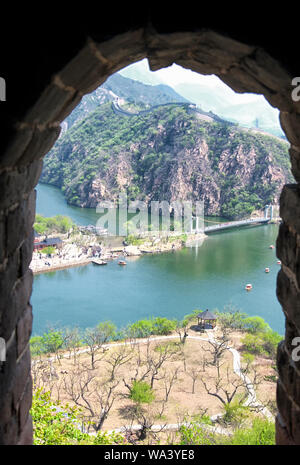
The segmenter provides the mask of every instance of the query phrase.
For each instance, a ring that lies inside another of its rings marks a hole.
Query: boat
[[[270,269],[267,267],[266,269],[265,267],[265,272],[268,273],[269,273]]]
[[[102,260],[92,260],[92,263],[96,265],[106,265],[107,263],[106,261]]]
[[[274,249],[274,245],[270,245],[269,247],[270,249]]]
[[[281,265],[281,261],[279,259],[277,262],[278,265]]]
[[[246,284],[245,288],[248,292],[249,291],[252,289],[252,284]]]
[[[126,262],[121,260],[117,263],[120,265],[126,265]]]

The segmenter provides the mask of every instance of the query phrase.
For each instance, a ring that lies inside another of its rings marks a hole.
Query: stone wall
[[[281,110],[281,122],[291,143],[292,170],[296,180],[300,182],[300,103],[291,100],[291,76],[283,66],[260,47],[245,44],[207,29],[194,29],[177,32],[159,33],[150,25],[140,26],[120,33],[116,32],[100,40],[99,34],[92,31],[84,37],[77,38],[75,46],[68,41],[61,44],[64,58],[54,59],[56,51],[47,41],[49,64],[42,63],[39,77],[39,61],[35,63],[38,87],[44,87],[38,98],[34,98],[23,112],[24,102],[30,102],[29,97],[22,102],[21,110],[11,114],[9,119],[5,120],[7,143],[0,155],[0,336],[6,340],[7,358],[0,368],[0,444],[30,444],[32,440],[32,422],[29,414],[32,392],[29,345],[32,323],[32,309],[30,303],[32,284],[32,274],[28,267],[31,259],[33,239],[33,224],[35,212],[35,198],[34,187],[37,183],[42,169],[42,159],[52,146],[59,135],[61,122],[80,101],[83,95],[95,89],[113,73],[131,63],[147,57],[152,71],[175,63],[203,74],[216,74],[236,91],[262,93],[270,103]],[[287,318],[285,341],[280,345],[278,353],[278,364],[280,379],[277,392],[279,411],[277,422],[277,442],[281,444],[300,443],[300,399],[299,366],[291,360],[291,340],[299,334],[300,326],[299,291],[300,287],[300,258],[299,253],[300,235],[300,191],[297,184],[284,187],[281,200],[281,215],[283,219],[277,244],[278,255],[282,262],[282,268],[278,276],[278,297]]]

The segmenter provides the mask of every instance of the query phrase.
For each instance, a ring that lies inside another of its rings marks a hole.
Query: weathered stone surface
[[[27,114],[24,119],[24,122],[33,125],[46,125],[53,122],[58,121],[58,115],[62,113],[64,107],[68,105],[68,103],[72,101],[76,93],[76,89],[69,86],[64,86],[59,79],[54,78],[44,91],[40,98],[31,110]]]
[[[280,270],[277,277],[277,296],[279,301],[282,306],[285,313],[289,318],[286,324],[286,342],[289,343],[290,338],[293,333],[293,337],[300,336],[300,294],[293,282],[286,274],[283,270]],[[291,347],[288,347],[289,352]],[[287,337],[289,333],[290,337]]]
[[[290,226],[300,235],[300,186],[296,184],[289,184],[284,186],[280,198],[280,216],[285,223]]]
[[[30,375],[27,381],[26,386],[21,399],[20,398],[19,411],[19,430],[22,431],[26,425],[29,415],[29,411],[31,407],[32,403],[32,379]]]
[[[294,146],[289,149],[289,150],[291,162],[291,170],[294,177],[297,182],[300,182],[300,147],[294,147]]]
[[[279,414],[276,417],[276,423],[275,421],[276,427],[276,444],[279,445],[295,445],[288,433],[288,432],[284,424],[284,423]]]
[[[17,443],[17,445],[32,445],[33,441],[33,428],[32,419],[30,415],[29,415],[27,419],[26,423],[23,428],[23,429],[20,434]]]
[[[300,114],[296,113],[289,113],[285,111],[281,111],[280,114],[280,122],[283,129],[290,143],[295,146],[300,147]]]
[[[43,164],[41,160],[37,160],[22,169],[20,167],[8,172],[2,172],[0,175],[0,212],[5,210],[14,205],[22,200],[24,195],[28,194],[37,184],[41,173]]]
[[[1,330],[1,336],[7,340],[12,332],[16,326],[19,319],[26,310],[27,306],[29,302],[32,289],[32,283],[33,279],[31,270],[27,270],[26,274],[13,285],[10,293],[7,299],[10,311],[2,315],[1,324],[0,326]]]
[[[31,234],[35,216],[35,209],[36,191],[32,191],[28,198],[28,199],[22,201],[18,207],[8,214],[7,221],[7,236],[6,245],[7,255],[12,254],[21,244],[28,235]]]
[[[285,425],[287,432],[290,437],[291,433],[291,415],[292,403],[287,394],[280,380],[277,383],[276,397],[278,409],[280,415]]]
[[[22,129],[16,129],[15,137],[8,148],[4,153],[0,155],[0,168],[7,167],[11,167],[15,166],[17,161],[22,155],[26,149],[31,140],[33,133],[33,129],[29,128],[24,128]]]
[[[298,259],[298,253],[297,249],[299,241],[298,236],[294,230],[289,227],[286,223],[282,223],[279,229],[279,233],[276,242],[276,253],[278,257],[286,267],[290,268],[291,271],[296,272],[296,270]]]
[[[60,125],[55,125],[57,126],[43,128],[41,129],[38,127],[35,129],[31,140],[23,154],[18,161],[18,165],[27,165],[33,161],[40,159],[45,156],[52,147],[59,136],[61,129]]]
[[[16,330],[17,344],[17,357],[21,357],[20,356],[28,344],[30,337],[32,329],[32,322],[33,318],[32,313],[32,309],[31,305],[27,305],[26,309],[24,313],[19,320],[17,324]]]
[[[29,346],[26,351],[25,351],[16,365],[15,375],[14,379],[13,390],[13,404],[16,411],[19,411],[20,402],[24,393],[29,379],[31,375],[30,373],[31,365],[30,355],[30,351]]]
[[[28,269],[29,266],[32,258],[33,247],[34,241],[34,231],[33,226],[30,231],[29,235],[24,241],[19,250],[20,257],[19,262],[20,266],[19,267],[19,272],[21,276],[25,275],[29,270]]]
[[[98,57],[100,62],[104,59],[107,66],[108,75],[106,76],[104,80],[115,72],[129,65],[146,57],[147,55],[147,49],[145,41],[145,32],[143,28],[139,28],[114,37],[99,44],[91,41],[90,45]],[[88,90],[89,93],[92,90]]]

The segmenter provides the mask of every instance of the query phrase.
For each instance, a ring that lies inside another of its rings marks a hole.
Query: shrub
[[[130,394],[130,398],[135,402],[138,404],[146,403],[148,404],[152,402],[154,400],[155,396],[153,391],[151,387],[147,382],[139,381],[134,381],[131,388]]]
[[[44,392],[38,389],[33,396],[32,405],[30,413],[33,421],[34,445],[88,445],[123,444],[127,443],[123,436],[115,433],[111,434],[104,432],[100,432],[95,436],[91,436],[86,433],[81,432],[80,427],[82,423],[80,417],[80,410],[75,407],[65,406],[59,402],[53,402],[50,397],[50,392]]]
[[[264,332],[270,329],[269,325],[264,321],[264,319],[258,316],[254,316],[252,317],[248,317],[243,320],[244,326],[246,330],[253,334],[260,332]]]
[[[148,320],[140,320],[128,326],[128,332],[131,337],[141,338],[150,336],[153,332],[153,325],[152,321]]]
[[[265,419],[256,418],[253,422],[250,428],[237,429],[232,437],[225,444],[232,445],[275,445],[275,424]]]
[[[158,317],[153,320],[153,333],[159,335],[165,335],[169,334],[176,329],[176,321],[174,320],[170,320],[166,318],[162,317]]]
[[[50,255],[55,253],[56,252],[56,248],[52,246],[49,246],[44,248],[40,251],[44,254]]]

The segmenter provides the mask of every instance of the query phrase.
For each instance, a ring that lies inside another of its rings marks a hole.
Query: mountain
[[[100,105],[118,99],[124,100],[127,105],[136,111],[149,108],[155,105],[160,104],[176,102],[188,102],[188,100],[180,95],[169,86],[162,84],[153,86],[144,84],[135,80],[131,80],[117,73],[108,78],[107,81],[93,92],[84,96],[81,102],[74,110],[64,122],[63,128],[63,132],[72,127],[77,122],[85,118],[90,112],[94,110]]]
[[[74,205],[86,207],[95,207],[99,201],[117,198],[119,191],[127,191],[129,198],[147,200],[165,200],[169,202],[176,200],[195,200],[204,199],[206,215],[220,215],[230,218],[238,218],[249,215],[255,209],[262,209],[266,204],[278,201],[279,194],[284,184],[292,181],[288,150],[288,143],[275,137],[269,136],[222,121],[217,120],[212,116],[200,112],[188,103],[159,105],[135,115],[124,114],[113,103],[105,103],[78,122],[61,137],[45,158],[41,181],[55,185],[62,189],[68,202]]]
[[[242,126],[251,128],[255,127],[278,137],[286,138],[281,128],[279,120],[279,110],[270,106],[263,96],[258,96],[252,101],[243,102],[239,103],[235,103],[233,98],[234,92],[228,88],[226,93],[224,89],[216,87],[212,88],[204,85],[182,83],[175,86],[175,90],[188,99],[207,111],[211,111],[217,114],[227,120],[235,122]]]
[[[166,83],[178,93],[193,103],[197,104],[201,108],[206,111],[211,111],[228,120],[233,121],[245,127],[257,127],[262,130],[282,138],[286,138],[279,123],[279,111],[271,106],[262,95],[249,94],[245,93],[241,94],[236,93],[216,76],[204,76],[181,67],[175,64],[169,67],[154,72],[150,71],[146,58],[127,67],[120,71],[122,75],[141,82],[149,84],[162,84]]]

